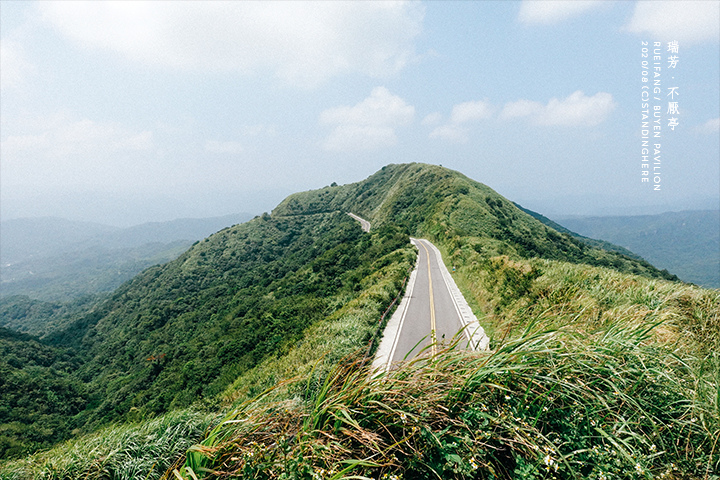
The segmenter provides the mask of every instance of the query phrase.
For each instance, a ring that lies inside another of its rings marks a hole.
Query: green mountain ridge
[[[622,310],[643,319],[666,308],[702,311],[706,307],[689,297],[681,302],[654,299],[682,285],[671,275],[638,258],[595,247],[565,231],[557,231],[482,184],[449,169],[425,164],[388,165],[364,181],[290,195],[271,212],[209,236],[169,263],[147,269],[100,302],[86,306],[73,318],[72,311],[41,342],[45,349],[70,349],[78,362],[69,379],[78,387],[80,409],[57,427],[58,439],[93,431],[112,422],[140,421],[194,406],[216,411],[251,398],[269,388],[283,388],[294,402],[312,401],[322,390],[324,380],[343,359],[359,359],[372,354],[372,346],[381,325],[377,322],[401,291],[415,257],[408,236],[427,237],[442,249],[446,263],[458,266],[457,281],[482,322],[491,322],[489,331],[505,332],[495,342],[522,328],[522,319],[545,315],[563,302],[570,302],[560,312],[577,310],[575,319],[603,324]],[[5,455],[18,456],[42,446],[28,433],[31,423],[21,421],[11,430],[0,426],[0,446],[7,445]],[[613,298],[598,297],[627,283],[649,289],[632,297],[619,293]],[[23,362],[10,364],[0,358],[0,368],[19,378],[26,373]],[[347,212],[361,215],[373,224],[372,230],[365,234]],[[657,306],[641,314],[619,302],[639,302]],[[53,378],[36,385],[36,390],[57,392]],[[14,322],[22,321],[22,310],[14,312]],[[575,306],[576,299],[584,299],[582,308]],[[566,282],[555,288],[552,282]]]
[[[716,210],[669,212],[659,215],[592,217],[566,218],[559,221],[577,231],[594,238],[601,238],[624,246],[641,255],[655,265],[669,270],[685,281],[711,288],[720,288],[720,211]]]
[[[666,272],[660,272],[632,252],[610,244],[583,238],[561,227],[559,231],[546,224],[550,221],[505,199],[488,187],[461,174],[441,167],[419,164],[389,165],[365,181],[341,187],[333,187],[291,195],[273,210],[273,215],[293,215],[335,211],[350,211],[370,220],[373,225],[395,224],[403,226],[412,235],[426,235],[434,239],[445,240],[453,236],[472,237],[478,239],[472,246],[488,255],[512,254],[526,258],[534,256],[618,268],[629,273],[654,275],[669,279],[677,279]],[[463,224],[463,229],[451,227],[450,223]],[[604,252],[601,247],[612,249]]]

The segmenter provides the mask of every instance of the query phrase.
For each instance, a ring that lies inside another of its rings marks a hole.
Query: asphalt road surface
[[[422,351],[433,354],[444,344],[450,343],[456,335],[460,334],[458,346],[462,348],[481,349],[487,348],[488,340],[454,283],[442,261],[438,250],[427,240],[411,239],[418,249],[418,259],[416,268],[411,276],[404,298],[387,327],[376,357],[375,365],[386,369],[394,363],[414,357]]]
[[[349,216],[360,222],[362,230],[366,232],[369,232],[371,225],[368,221],[352,213],[348,213]]]

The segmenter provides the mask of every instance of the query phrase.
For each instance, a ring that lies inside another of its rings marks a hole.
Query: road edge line
[[[427,241],[438,257],[441,274],[451,295],[452,300],[464,326],[466,335],[473,350],[488,350],[489,346],[489,338],[462,294],[454,281],[445,264],[442,255],[437,247],[432,242]]]
[[[404,295],[398,307],[391,317],[383,331],[383,336],[377,349],[375,357],[372,364],[372,371],[377,372],[377,371],[386,372],[389,370],[397,345],[404,322],[409,304],[414,288],[419,266],[419,262],[416,258],[416,264],[409,277]],[[416,240],[411,238],[411,243],[417,247]]]

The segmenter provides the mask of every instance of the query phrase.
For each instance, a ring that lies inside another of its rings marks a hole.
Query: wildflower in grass
[[[548,471],[552,469],[556,472],[558,471],[558,465],[556,461],[549,454],[544,457],[544,462]]]
[[[635,469],[637,473],[642,475],[644,472],[644,468],[643,470],[642,466],[638,463],[635,464]]]
[[[471,467],[473,470],[477,470],[479,467],[479,465],[473,456],[469,459],[469,463]]]
[[[544,447],[543,447],[545,451],[552,454],[556,454],[556,451],[554,447],[546,446]],[[559,442],[559,439],[555,440]]]
[[[653,454],[654,453],[657,451],[657,448],[655,444],[652,444],[650,448],[650,450]]]
[[[400,413],[400,418],[403,424],[407,422],[407,415],[403,412]]]
[[[504,395],[506,396],[504,397],[506,401],[510,401],[511,399],[512,398],[508,395]]]
[[[389,474],[385,473],[381,478],[381,480],[401,480],[402,477],[398,475],[393,474]]]
[[[598,480],[607,480],[607,477],[604,472],[600,471],[598,475]]]

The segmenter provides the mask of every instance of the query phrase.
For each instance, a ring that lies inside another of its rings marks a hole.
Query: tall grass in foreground
[[[684,359],[670,349],[648,344],[654,325],[641,328],[607,328],[591,336],[559,331],[542,331],[531,325],[522,335],[489,353],[472,353],[449,349],[433,357],[421,357],[390,373],[373,376],[361,362],[341,363],[316,389],[282,401],[270,401],[272,390],[244,405],[218,425],[202,443],[190,449],[183,467],[167,474],[169,478],[317,479],[322,478],[490,479],[503,478],[538,479],[542,478],[589,479],[629,478],[717,479],[720,471],[720,427],[719,391],[720,367],[718,357]]]
[[[201,439],[210,424],[217,420],[215,415],[188,410],[183,410],[167,414],[139,425],[126,425],[107,427],[94,434],[67,442],[47,452],[41,452],[20,460],[15,460],[0,468],[0,480],[53,479],[62,480],[74,478],[126,480],[159,479],[167,469],[174,465],[184,450]]]

